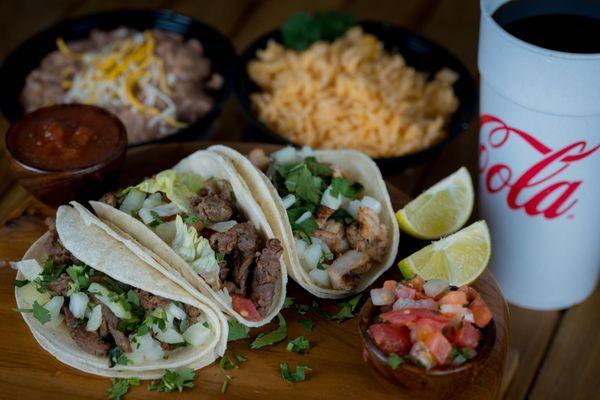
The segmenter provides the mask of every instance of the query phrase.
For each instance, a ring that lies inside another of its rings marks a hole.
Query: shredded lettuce
[[[176,234],[171,244],[171,248],[186,261],[190,264],[190,266],[208,282],[211,287],[219,283],[219,266],[215,253],[210,246],[209,242],[206,238],[199,236],[195,228],[185,224],[181,216],[177,215],[175,220]]]
[[[187,213],[191,212],[190,198],[195,195],[198,190],[203,186],[203,178],[198,175],[190,173],[183,173],[169,169],[160,172],[152,178],[146,180],[136,186],[127,188],[125,193],[134,188],[147,193],[153,193],[160,192],[164,193],[166,197]]]

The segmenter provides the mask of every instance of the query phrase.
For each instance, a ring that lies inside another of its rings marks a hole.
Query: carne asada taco
[[[74,207],[62,206],[58,209],[56,224],[33,244],[20,262],[14,264],[18,269],[15,293],[16,301],[25,321],[40,345],[59,360],[75,368],[94,374],[111,377],[135,377],[150,379],[161,377],[165,370],[186,367],[197,369],[209,364],[224,353],[228,334],[228,325],[223,315],[211,300],[195,298],[143,261],[120,242],[111,237],[99,226],[101,222],[90,213],[83,215]]]
[[[200,293],[211,297],[223,311],[247,326],[254,327],[267,323],[279,312],[285,299],[287,272],[282,256],[283,248],[281,242],[275,238],[267,220],[245,184],[227,161],[213,152],[199,151],[180,161],[173,169],[163,171],[137,185],[116,193],[109,193],[98,202],[90,203],[100,218],[134,238],[144,249],[131,249],[141,257],[150,254],[159,265],[193,286],[192,293]]]
[[[249,160],[233,149],[219,145],[208,149],[227,158],[246,182],[266,215],[276,235],[283,238],[290,276],[311,293],[321,298],[340,298],[363,290],[392,265],[396,256],[399,239],[399,231],[385,183],[375,163],[365,154],[351,150],[313,150],[307,147],[297,150],[288,146],[267,156],[260,148],[250,151]]]

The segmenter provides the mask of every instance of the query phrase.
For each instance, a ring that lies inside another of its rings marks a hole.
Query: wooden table
[[[294,12],[339,9],[350,11],[360,18],[385,20],[421,33],[447,47],[467,65],[473,74],[477,77],[476,60],[479,9],[476,0],[323,0],[319,1],[303,0],[288,1],[280,0],[222,0],[218,1],[194,0],[73,0],[31,1],[3,0],[0,4],[0,59],[29,35],[63,18],[122,7],[151,7],[170,8],[211,24],[229,36],[239,50],[260,34],[277,26]],[[515,376],[506,393],[506,399],[597,399],[600,387],[600,341],[597,336],[600,329],[600,316],[597,309],[600,299],[600,288],[588,301],[566,311],[538,312],[510,306],[511,347],[519,353],[519,361]],[[414,195],[465,164],[474,175],[477,171],[477,127],[473,126],[468,131],[450,144],[432,162],[406,170],[392,177],[390,181],[407,193]],[[0,143],[0,226],[8,221],[17,209],[23,210],[24,190],[13,182],[6,168],[3,139]],[[214,140],[240,140],[243,120],[238,106],[233,98],[219,119]],[[0,374],[8,372],[11,366],[7,359],[0,362]],[[0,123],[2,135],[6,129],[6,123],[3,119]]]

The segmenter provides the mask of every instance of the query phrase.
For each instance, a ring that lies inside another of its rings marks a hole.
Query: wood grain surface
[[[197,388],[186,392],[180,397],[216,396],[226,375],[233,377],[226,397],[234,399],[290,398],[315,399],[323,397],[341,399],[361,399],[368,395],[384,399],[410,399],[410,394],[386,381],[369,368],[362,358],[362,347],[356,318],[342,323],[324,320],[311,313],[305,316],[315,321],[316,325],[311,333],[306,333],[297,322],[298,314],[291,309],[283,311],[289,328],[288,341],[302,334],[311,341],[311,351],[305,355],[288,352],[286,348],[287,340],[276,345],[253,351],[249,349],[249,339],[229,343],[228,354],[243,354],[248,360],[234,371],[223,371],[215,364],[198,372]],[[4,322],[0,326],[0,334],[10,346],[0,345],[0,388],[0,398],[46,398],[50,399],[105,398],[103,389],[109,385],[109,380],[95,377],[61,364],[38,346],[18,313],[11,310],[15,307],[13,288],[15,271],[4,265],[0,270],[0,316]],[[491,274],[486,272],[475,285],[490,306],[494,315],[496,327],[496,340],[490,357],[472,385],[466,387],[459,398],[468,399],[495,399],[500,392],[507,348],[508,320],[507,307]],[[21,216],[11,219],[0,231],[0,260],[18,260],[33,241],[45,231],[44,219],[53,214],[53,209],[33,201]],[[196,149],[206,147],[206,143],[195,142],[147,146],[131,150],[127,158],[125,171],[120,183],[125,186],[170,166]],[[303,362],[313,368],[307,381],[292,385],[281,378],[278,367],[283,360],[293,366]],[[324,309],[334,312],[338,307],[335,302],[314,299],[292,282],[288,287],[289,296],[294,297],[297,303],[308,304],[317,300]],[[426,243],[404,237],[401,241],[399,257],[403,257]],[[408,195],[389,185],[394,208],[402,207],[409,199]],[[158,398],[159,394],[147,392],[144,388],[135,388],[127,398]],[[379,286],[384,279],[400,279],[400,273],[393,266],[378,282]],[[246,151],[255,144],[233,144],[242,151]],[[254,336],[257,332],[273,329],[271,326],[250,332]],[[17,376],[27,376],[27,380],[18,380]],[[151,164],[146,160],[161,160]]]
[[[169,8],[186,14],[217,27],[232,40],[238,50],[257,36],[280,24],[293,12],[339,9],[353,12],[357,17],[388,21],[420,33],[446,47],[461,59],[477,79],[476,53],[477,49],[479,6],[476,0],[254,0],[45,0],[2,0],[0,4],[0,58],[5,56],[24,39],[61,19],[98,11],[121,8]],[[592,297],[582,304],[565,311],[538,312],[510,306],[511,347],[515,349],[506,366],[516,374],[512,382],[504,381],[507,388],[505,398],[509,400],[520,400],[528,397],[550,399],[588,399],[598,397],[599,385],[597,378],[600,356],[600,340],[598,335],[582,336],[589,326],[600,328],[597,309],[600,293],[600,287]],[[464,165],[477,177],[477,148],[478,128],[474,123],[465,133],[452,142],[430,163],[400,171],[387,179],[408,194],[414,196],[433,183]],[[14,183],[6,167],[4,155],[4,141],[0,139],[0,225],[36,204],[19,185]],[[214,140],[241,140],[244,121],[236,101],[232,97],[214,128]],[[0,116],[0,138],[6,129],[7,123]],[[15,345],[0,343],[1,348]],[[4,323],[0,323],[0,330],[6,329]],[[12,242],[19,239],[2,237]]]

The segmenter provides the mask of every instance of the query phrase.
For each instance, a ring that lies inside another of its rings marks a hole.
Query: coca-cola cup
[[[508,0],[482,0],[478,63],[481,77],[480,98],[479,197],[480,214],[488,221],[492,236],[492,256],[490,266],[506,297],[511,303],[528,308],[544,310],[565,308],[583,301],[594,291],[600,272],[600,52],[584,47],[584,52],[558,51],[529,43],[509,33],[508,25],[498,23],[494,14]],[[581,12],[575,9],[563,10],[556,7],[586,5],[591,1],[542,1],[522,3],[546,3],[545,12],[555,14]],[[512,26],[524,37],[547,22],[532,19],[531,25]],[[560,46],[579,48],[575,40],[558,43],[560,38],[555,38],[546,45],[551,48],[553,40]],[[598,35],[592,39],[600,46]],[[538,33],[537,41],[545,39]],[[537,11],[531,9],[529,15]]]

